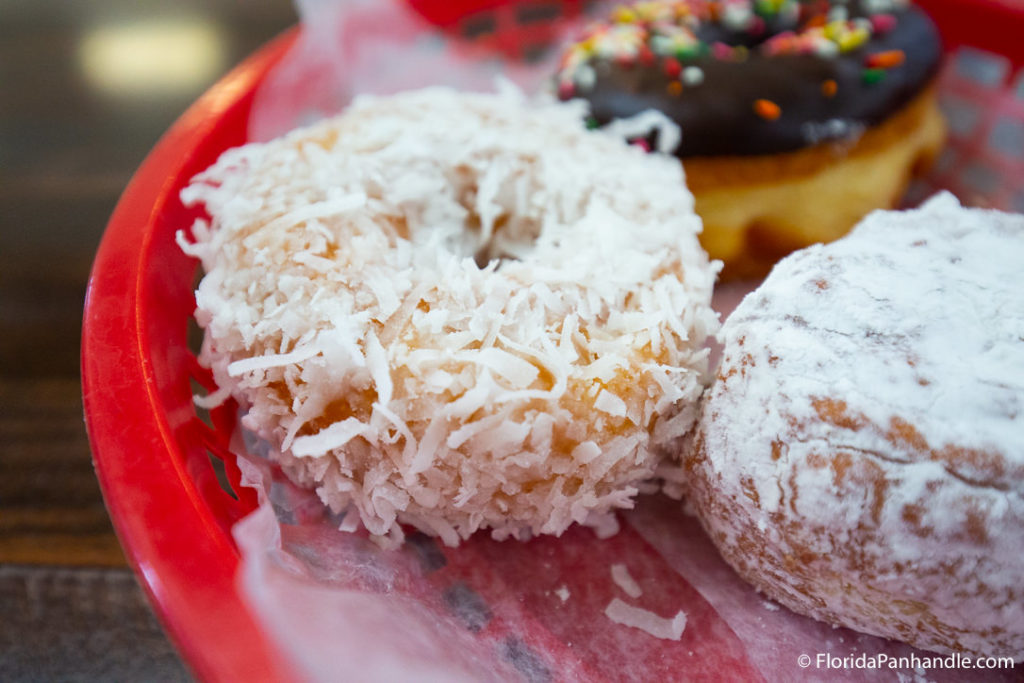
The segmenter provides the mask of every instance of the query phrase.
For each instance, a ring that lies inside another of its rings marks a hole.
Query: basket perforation
[[[1024,70],[1011,68],[1010,60],[973,48],[964,48],[953,53],[940,78],[941,97],[950,114],[950,135],[943,157],[932,174],[926,180],[925,187],[916,189],[914,193],[923,196],[940,189],[949,189],[972,205],[1008,209],[1012,209],[1024,192],[1024,157],[992,143],[1000,126],[1024,126],[1024,102],[1014,97],[1013,86],[1024,74]]]

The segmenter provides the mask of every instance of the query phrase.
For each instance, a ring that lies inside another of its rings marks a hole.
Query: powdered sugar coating
[[[724,354],[718,377],[703,407],[693,451],[683,458],[691,476],[688,491],[706,528],[731,564],[767,595],[801,613],[934,650],[1020,657],[1024,649],[1024,330],[1024,216],[961,208],[951,195],[941,195],[914,212],[873,212],[849,237],[827,246],[810,247],[782,261],[758,290],[748,295],[723,326]]]
[[[216,381],[250,407],[243,423],[279,448],[279,459],[290,476],[317,492],[353,528],[361,524],[377,537],[401,540],[400,523],[409,523],[454,545],[478,528],[490,527],[496,537],[562,532],[571,522],[601,523],[614,508],[629,507],[637,486],[656,466],[651,433],[668,439],[690,429],[707,376],[705,339],[718,329],[709,301],[715,271],[696,241],[700,229],[677,162],[645,154],[605,133],[585,131],[580,104],[528,103],[520,94],[474,95],[429,89],[385,98],[359,98],[344,115],[274,141],[229,151],[182,193],[186,202],[202,204],[213,219],[193,226],[193,242],[179,241],[207,270],[197,290],[197,318],[207,333],[200,361],[212,367]]]

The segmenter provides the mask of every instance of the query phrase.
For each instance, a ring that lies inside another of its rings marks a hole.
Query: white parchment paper
[[[635,510],[622,515],[622,530],[604,541],[585,528],[573,528],[562,537],[498,543],[481,534],[453,550],[415,533],[401,550],[383,551],[362,535],[337,530],[344,521],[328,514],[313,494],[292,486],[266,456],[266,447],[238,436],[234,444],[246,482],[260,493],[261,506],[233,529],[243,558],[238,579],[241,594],[302,681],[798,681],[803,680],[892,681],[1012,680],[1012,673],[987,671],[973,679],[968,671],[823,669],[817,666],[818,655],[931,656],[908,647],[810,620],[771,603],[743,582],[725,565],[694,519],[684,514],[680,503],[656,494],[641,497]],[[250,123],[250,140],[265,140],[338,111],[357,93],[384,93],[436,84],[479,90],[492,89],[498,73],[530,92],[542,87],[554,68],[555,53],[530,64],[510,63],[499,54],[439,32],[398,0],[298,0],[304,30],[294,49],[259,89]],[[687,625],[679,641],[666,640],[609,620],[604,611],[615,598],[668,619],[682,611]],[[641,593],[627,596],[612,577],[611,566],[623,565]],[[733,287],[717,294],[718,310],[730,310],[746,289]],[[800,654],[810,657],[810,667],[800,666]]]

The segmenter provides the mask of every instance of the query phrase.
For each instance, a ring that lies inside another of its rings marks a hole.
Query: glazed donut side
[[[928,170],[940,154],[946,138],[946,124],[938,106],[934,88],[930,88],[884,122],[865,131],[856,141],[842,148],[842,155],[831,145],[818,145],[807,149],[757,157],[696,157],[686,160],[686,177],[705,227],[700,241],[711,257],[727,263],[723,278],[762,278],[780,258],[811,243],[830,242],[843,236],[866,214],[878,208],[894,209],[900,204],[911,181]]]
[[[561,532],[572,522],[600,523],[613,509],[630,506],[638,484],[654,472],[652,432],[669,438],[690,428],[707,375],[704,340],[718,328],[708,302],[716,270],[696,242],[700,227],[676,164],[646,155],[609,135],[583,129],[578,106],[528,103],[517,93],[473,95],[430,89],[383,98],[359,98],[343,115],[273,142],[230,151],[186,190],[186,200],[204,205],[213,223],[198,222],[187,250],[201,258],[206,274],[197,290],[197,318],[207,333],[200,361],[212,367],[218,385],[250,406],[243,423],[273,444],[288,475],[316,492],[351,528],[362,525],[380,540],[400,541],[404,522],[453,544],[482,527],[499,537]]]
[[[723,326],[725,354],[683,459],[686,494],[713,541],[737,572],[773,600],[820,620],[903,641],[928,650],[1021,658],[1024,647],[1024,563],[1024,424],[1024,304],[1019,295],[1024,218],[960,209],[949,196],[907,215],[875,213],[847,237],[827,247],[810,247],[783,260],[759,289],[747,297]]]

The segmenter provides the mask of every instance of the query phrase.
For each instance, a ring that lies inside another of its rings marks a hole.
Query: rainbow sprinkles
[[[789,55],[814,55],[827,59],[848,53],[864,46],[873,36],[891,32],[898,20],[893,12],[907,8],[908,0],[871,0],[861,3],[868,16],[850,17],[846,5],[827,1],[803,2],[796,0],[656,0],[618,6],[607,19],[590,25],[579,40],[570,45],[563,55],[557,77],[558,97],[566,99],[591,91],[597,81],[594,63],[605,59],[623,66],[658,64],[670,81],[667,91],[678,97],[686,86],[697,86],[703,82],[703,71],[691,62],[707,58],[723,61],[744,61],[753,49],[766,56]],[[902,63],[902,55],[891,54],[880,60],[872,55],[864,67],[864,83],[880,82],[886,70]],[[730,40],[710,39],[704,33],[727,36]],[[704,27],[714,27],[714,31],[704,32]]]

